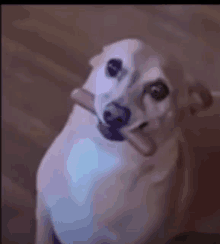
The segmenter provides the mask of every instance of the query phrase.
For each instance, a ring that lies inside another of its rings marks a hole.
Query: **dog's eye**
[[[122,61],[119,59],[110,59],[107,64],[106,70],[106,74],[111,77],[117,77],[118,73],[121,71],[122,67]]]
[[[156,99],[154,100],[160,101],[166,98],[169,94],[169,89],[165,83],[161,80],[157,80],[157,81],[150,85],[150,91],[152,98]]]

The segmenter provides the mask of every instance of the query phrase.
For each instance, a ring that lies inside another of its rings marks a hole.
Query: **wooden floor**
[[[61,130],[64,125],[68,115],[72,108],[73,103],[70,98],[70,92],[75,88],[83,85],[91,69],[88,63],[89,59],[101,51],[103,46],[119,39],[133,37],[142,39],[154,48],[165,55],[173,54],[180,60],[184,68],[189,71],[197,78],[206,81],[209,88],[214,91],[220,91],[220,5],[100,5],[35,5],[2,5],[2,85],[3,89],[2,98],[2,160],[2,173],[6,178],[2,182],[7,192],[7,178],[11,181],[11,187],[17,189],[17,196],[14,197],[4,193],[3,200],[3,243],[20,243],[24,244],[33,243],[34,233],[34,211],[35,183],[36,171],[41,159],[49,145]],[[20,190],[26,190],[29,212],[17,202]]]

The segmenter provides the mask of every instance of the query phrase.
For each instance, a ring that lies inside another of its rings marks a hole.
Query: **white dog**
[[[37,208],[36,212],[37,224],[36,243],[52,243],[52,232],[54,231],[62,243],[70,244],[81,243],[89,244],[132,243],[164,243],[172,236],[184,230],[184,221],[187,217],[187,207],[192,197],[188,190],[192,183],[191,170],[193,163],[190,152],[180,130],[189,116],[209,107],[212,102],[211,94],[200,84],[194,84],[193,79],[184,72],[178,62],[169,58],[165,59],[140,40],[132,39],[120,41],[105,47],[102,53],[92,59],[90,63],[93,67],[93,71],[82,89],[72,93],[73,98],[82,106],[76,105],[63,130],[46,153],[37,173]]]

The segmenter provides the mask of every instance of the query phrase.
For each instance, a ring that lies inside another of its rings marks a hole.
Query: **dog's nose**
[[[128,123],[129,120],[131,115],[131,111],[126,107],[121,106],[117,103],[116,102],[112,102],[106,106],[103,115],[103,117],[106,123],[111,126],[116,128],[120,128],[124,126]]]

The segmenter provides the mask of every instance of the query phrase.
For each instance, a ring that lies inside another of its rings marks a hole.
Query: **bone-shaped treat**
[[[139,128],[134,129],[130,131],[123,128],[123,129],[120,130],[120,132],[135,149],[144,156],[149,156],[154,154],[157,148],[156,144],[155,143],[151,137],[149,136],[146,137],[146,135],[143,137]],[[71,96],[74,101],[78,104],[96,116],[96,112],[94,106],[94,94],[82,88],[80,89],[75,89]]]

